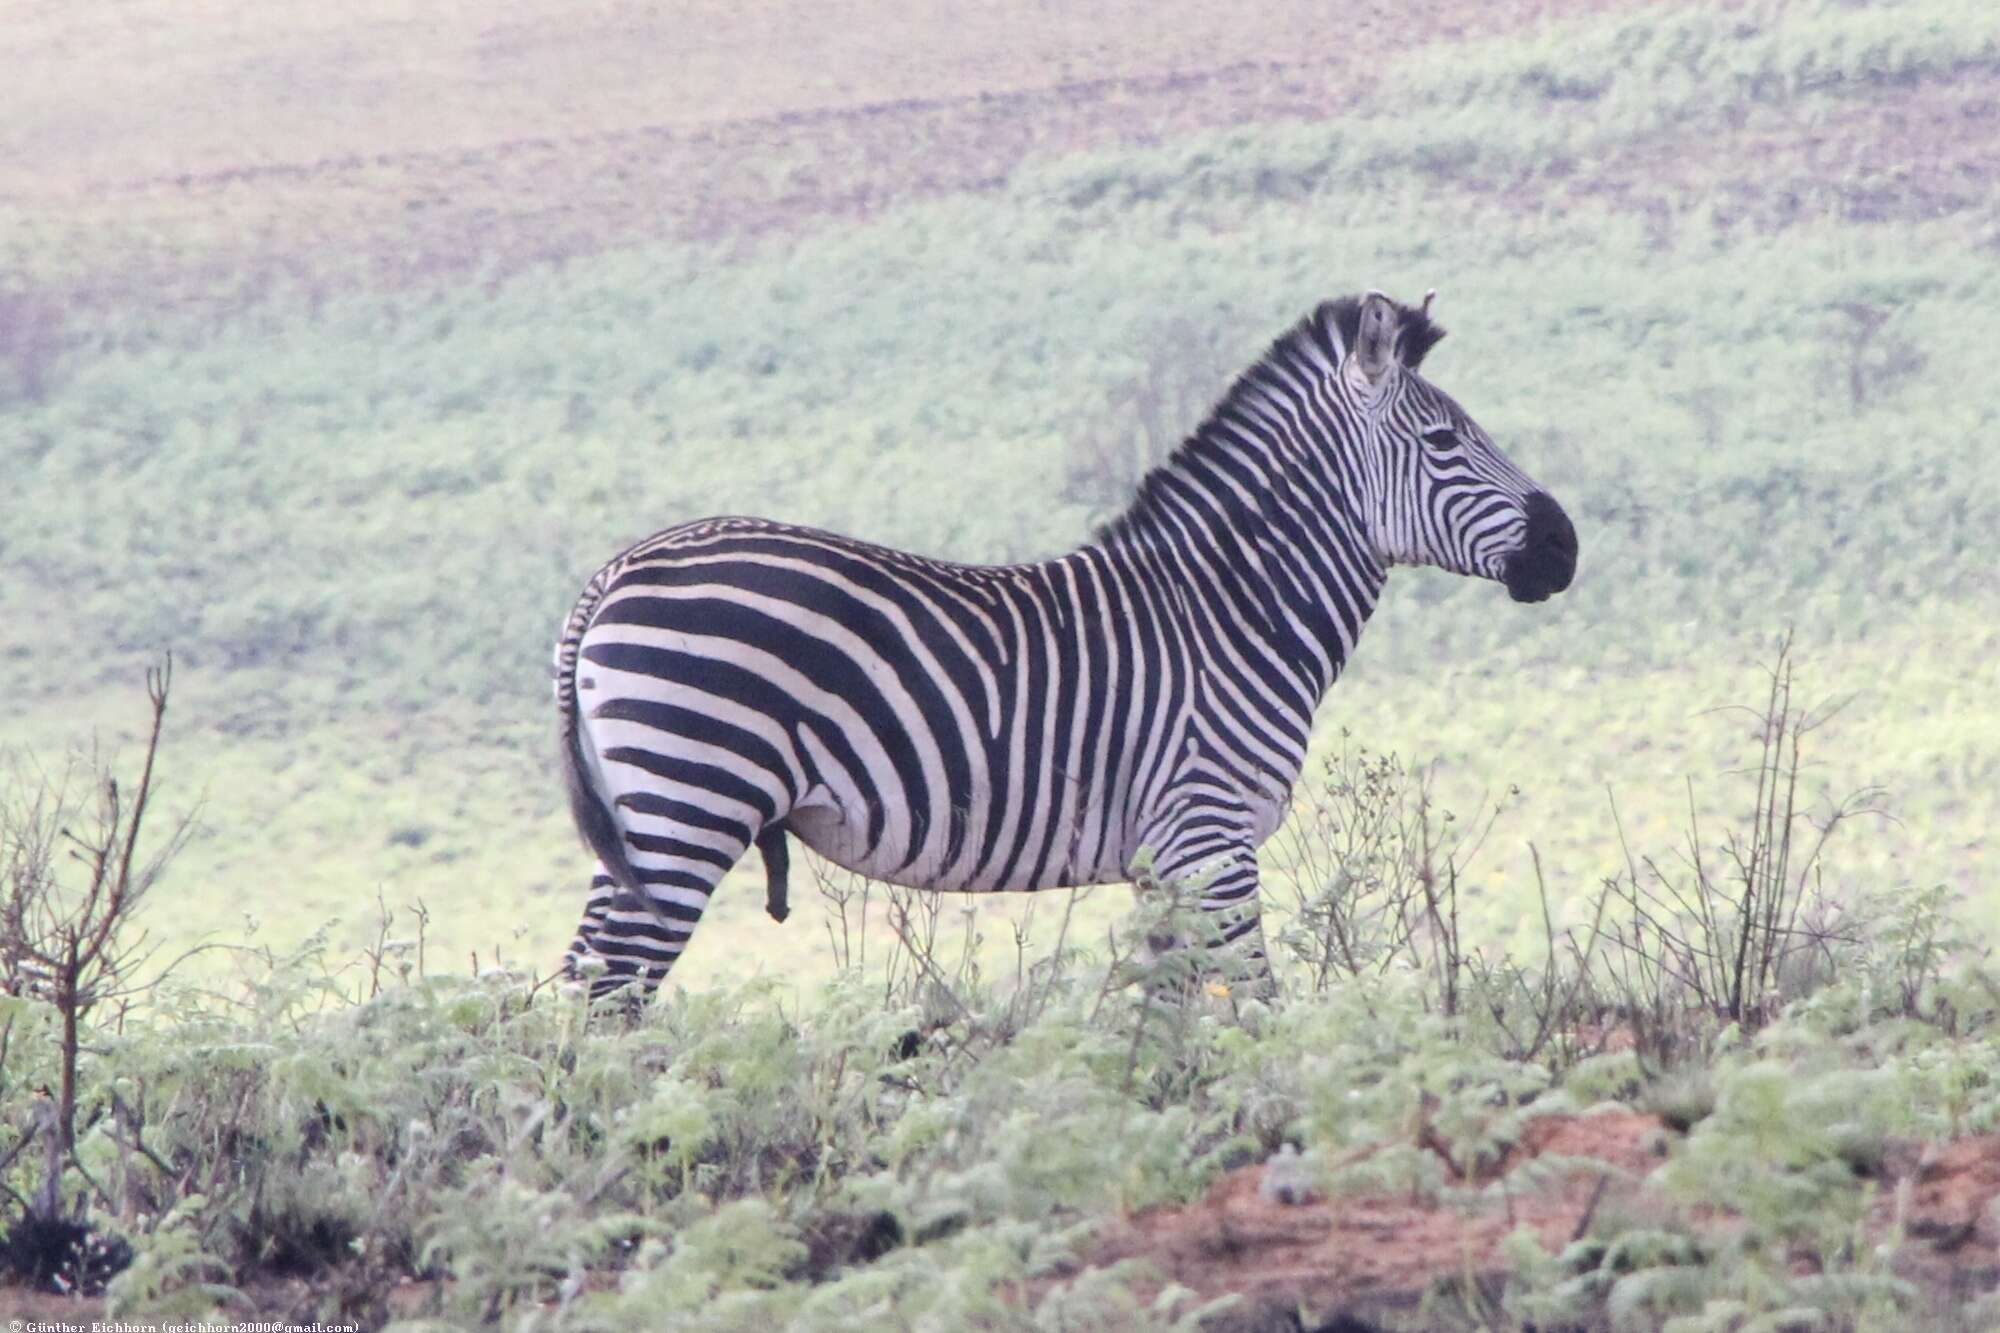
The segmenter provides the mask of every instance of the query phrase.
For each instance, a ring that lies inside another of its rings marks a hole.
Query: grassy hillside
[[[101,1000],[74,1044],[22,948],[34,914],[0,911],[0,1272],[53,1255],[110,1293],[85,1301],[0,1283],[8,1314],[324,1318],[411,1329],[1314,1327],[1672,1329],[1988,1327],[2000,1144],[1995,821],[2000,821],[2000,392],[2000,21],[1975,0],[1322,4],[937,7],[916,15],[842,3],[279,8],[139,0],[117,6],[16,5],[0,35],[0,898],[81,866],[29,808],[44,784],[110,761],[132,796],[148,663],[176,661],[148,851],[181,812],[197,822],[136,921],[163,958],[211,942],[161,991]],[[1436,571],[1401,571],[1323,717],[1322,758],[1265,862],[1282,992],[1270,1005],[1136,945],[1177,910],[1164,894],[913,900],[801,870],[788,923],[768,922],[755,860],[732,875],[663,1001],[634,1018],[535,985],[575,925],[586,866],[557,793],[546,666],[555,629],[587,574],[630,539],[700,513],[752,511],[973,561],[1036,558],[1077,544],[1268,339],[1328,295],[1435,288],[1450,336],[1426,366],[1575,517],[1583,552],[1574,589],[1536,608]],[[1811,732],[1797,797],[1813,818],[1867,806],[1745,918],[1729,903],[1729,853],[1794,822],[1756,797],[1765,671],[1788,627]],[[84,1257],[28,1225],[47,1180],[95,1237]],[[47,1167],[68,1049],[75,1054],[75,1151]]]
[[[1016,559],[1062,550],[1116,502],[1078,444],[1139,431],[1135,395],[1187,415],[1305,306],[1337,291],[1438,287],[1450,337],[1431,371],[1571,509],[1584,539],[1576,590],[1542,609],[1431,572],[1401,573],[1326,718],[1381,748],[1442,761],[1441,790],[1461,808],[1512,782],[1531,797],[1485,862],[1501,898],[1519,891],[1530,839],[1571,896],[1616,865],[1605,788],[1640,832],[1664,831],[1729,734],[1701,713],[1728,698],[1789,623],[1816,687],[1852,699],[1820,780],[1834,793],[1881,782],[1903,818],[1857,875],[1973,891],[1991,881],[1999,593],[1981,548],[2000,520],[1987,349],[1996,339],[1993,136],[1966,133],[2000,88],[2000,33],[1980,6],[1915,0],[1890,6],[1651,7],[1385,53],[1350,98],[1338,64],[1284,69],[1339,114],[1249,117],[1137,146],[1119,129],[1007,163],[969,189],[922,187],[924,150],[857,116],[846,137],[729,145],[730,177],[794,181],[884,151],[905,170],[861,215],[745,211],[735,230],[666,209],[660,227],[530,258],[517,245],[549,200],[489,189],[493,249],[420,273],[395,264],[396,235],[369,230],[321,248],[287,229],[347,200],[403,200],[429,165],[397,156],[359,177],[335,163],[214,210],[212,192],[138,191],[150,239],[109,220],[106,197],[15,196],[14,380],[0,459],[10,486],[0,544],[0,686],[12,703],[0,740],[50,755],[81,734],[120,735],[139,662],[172,647],[183,670],[167,763],[171,799],[203,798],[202,835],[178,863],[168,934],[237,930],[246,912],[280,943],[335,915],[355,941],[375,896],[430,905],[442,946],[547,962],[573,924],[578,856],[547,763],[547,643],[583,576],[629,538],[701,512],[754,511],[966,559]],[[688,966],[690,981],[817,955],[809,914],[778,931],[741,892],[726,894]],[[574,145],[578,158],[644,164],[646,149],[615,139]]]

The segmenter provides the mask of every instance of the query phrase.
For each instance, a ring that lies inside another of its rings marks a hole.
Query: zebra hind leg
[[[559,974],[569,986],[587,986],[591,1001],[615,999],[625,1021],[635,1023],[641,1014],[645,998],[664,975],[663,967],[649,976],[645,968],[622,956],[607,957],[598,951],[597,942],[603,930],[605,918],[621,892],[600,862],[594,869],[585,910],[573,940],[564,954]]]
[[[592,943],[601,928],[603,916],[609,905],[612,881],[599,865],[594,871],[584,912],[571,942],[563,954],[558,974],[565,982],[582,982],[596,967],[589,961],[594,955]]]
[[[602,864],[598,863],[594,868],[584,911],[573,939],[563,954],[558,974],[564,981],[572,984],[593,983],[608,972],[608,965],[594,947],[603,926],[605,917],[617,894],[615,882]]]
[[[661,827],[660,831],[634,829],[625,833],[641,892],[636,894],[617,885],[601,862],[595,869],[584,915],[565,961],[565,974],[581,979],[587,972],[593,1000],[631,987],[626,997],[641,1000],[655,990],[685,950],[721,877],[748,849],[751,840],[718,831]]]

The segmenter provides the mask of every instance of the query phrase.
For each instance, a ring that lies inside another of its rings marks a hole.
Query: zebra
[[[1394,565],[1425,564],[1501,582],[1516,602],[1540,602],[1571,584],[1579,548],[1571,520],[1420,367],[1444,332],[1429,316],[1433,291],[1415,309],[1373,291],[1320,304],[1238,377],[1205,421],[1141,482],[1128,510],[1075,551],[1041,562],[986,566],[936,560],[815,529],[748,517],[703,518],[664,530],[624,550],[591,577],[562,630],[554,663],[562,766],[576,826],[598,863],[564,971],[600,996],[637,980],[649,994],[686,948],[720,878],[754,845],[765,861],[769,913],[785,917],[789,835],[838,866],[904,886],[954,891],[1034,890],[1128,880],[1143,848],[1159,882],[1195,882],[1214,937],[1261,961],[1256,850],[1278,827],[1304,765],[1315,709],[1347,661]]]

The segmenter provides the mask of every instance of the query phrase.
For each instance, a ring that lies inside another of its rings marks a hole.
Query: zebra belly
[[[889,818],[883,836],[870,842],[866,819],[850,819],[836,804],[808,798],[792,811],[786,825],[801,842],[828,861],[859,874],[905,887],[944,891],[1016,891],[1119,882],[1127,878],[1128,856],[1122,844],[1084,850],[1084,839],[1070,821],[1058,821],[1043,846],[1010,857],[1005,851],[987,855],[969,839],[946,836],[927,837],[914,858],[907,854],[907,826]]]

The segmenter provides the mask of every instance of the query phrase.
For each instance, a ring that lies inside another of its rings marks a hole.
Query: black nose
[[[1538,602],[1566,589],[1573,579],[1579,548],[1574,526],[1559,504],[1547,492],[1535,491],[1525,501],[1526,529],[1522,545],[1506,559],[1503,579],[1513,599],[1523,602]]]

